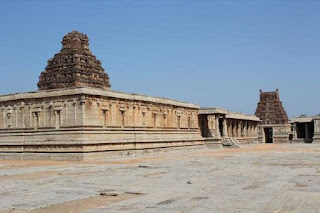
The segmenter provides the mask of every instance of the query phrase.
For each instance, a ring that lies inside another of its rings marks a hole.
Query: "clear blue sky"
[[[265,91],[279,88],[281,99],[290,117],[302,114],[320,114],[320,29],[319,25],[320,15],[320,1],[294,0],[283,1],[279,0],[252,1],[176,0],[109,0],[102,1],[60,0],[46,1],[42,0],[1,1],[0,14],[0,74],[0,94],[37,90],[36,84],[40,73],[45,68],[47,60],[60,50],[62,37],[73,29],[88,34],[92,51],[102,63],[110,77],[113,90],[165,97],[196,103],[202,106],[217,106],[253,114],[259,97],[259,88]]]

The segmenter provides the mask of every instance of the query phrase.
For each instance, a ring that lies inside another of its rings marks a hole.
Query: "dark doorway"
[[[273,143],[273,132],[272,128],[264,128],[265,139],[265,143]]]
[[[308,125],[308,138],[313,138],[314,134],[314,123],[312,122],[307,123],[305,124]]]
[[[208,120],[207,115],[200,115],[199,118],[199,122],[201,131],[202,137],[208,137],[207,133],[208,131]]]
[[[306,138],[305,125],[305,123],[298,123],[296,124],[297,138]]]
[[[223,136],[223,130],[224,132],[223,127],[223,118],[219,118],[219,124],[220,136]]]

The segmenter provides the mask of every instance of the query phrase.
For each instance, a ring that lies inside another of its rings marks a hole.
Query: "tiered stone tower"
[[[87,35],[80,33],[76,31],[72,31],[63,37],[61,51],[52,58],[48,60],[48,64],[43,72],[41,73],[38,84],[39,90],[57,89],[61,88],[84,87],[91,87],[107,89],[111,87],[108,74],[104,72],[100,62],[91,52],[89,48],[89,40]]]
[[[280,101],[279,92],[277,88],[276,91],[268,92],[262,92],[260,89],[260,101],[258,104],[255,115],[260,118],[261,122],[261,124],[287,124],[288,122],[288,118],[287,114],[282,105],[282,102]]]

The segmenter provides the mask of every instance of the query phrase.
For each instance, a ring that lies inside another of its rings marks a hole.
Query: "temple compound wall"
[[[320,141],[320,116],[315,116],[313,117],[303,117],[295,118],[291,121],[290,122],[292,126],[293,137],[292,140],[293,142],[312,143],[319,143]]]
[[[260,89],[260,100],[257,106],[255,115],[260,118],[261,122],[259,123],[258,130],[258,135],[260,143],[284,143],[289,142],[290,135],[292,134],[291,127],[287,114],[282,105],[280,98],[278,89],[275,91],[267,92],[263,92]]]
[[[224,140],[228,138],[234,138],[239,142],[243,144],[247,143],[258,142],[258,124],[261,120],[257,117],[252,115],[246,115],[241,113],[237,113],[231,112],[227,110],[218,108],[201,108],[199,112],[199,123],[202,135],[206,140],[216,144],[223,144]]]
[[[160,98],[115,92],[94,88],[76,88],[72,89],[51,90],[2,96],[0,98],[1,113],[0,120],[0,152],[19,153],[79,153],[122,150],[128,150],[199,145],[204,144],[198,125],[198,114],[199,106],[192,104]]]

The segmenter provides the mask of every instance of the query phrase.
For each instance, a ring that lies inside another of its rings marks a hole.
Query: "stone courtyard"
[[[131,157],[90,162],[76,161],[28,161],[0,160],[0,212],[39,212],[174,212],[272,212],[320,212],[320,144],[252,144],[243,146],[239,149],[225,149],[219,150],[202,148],[165,152],[150,156]]]

